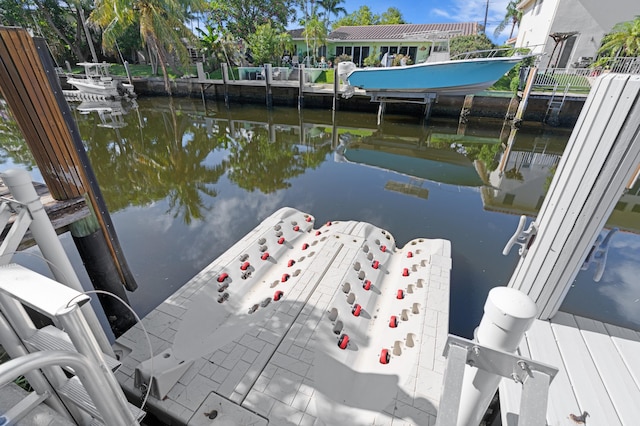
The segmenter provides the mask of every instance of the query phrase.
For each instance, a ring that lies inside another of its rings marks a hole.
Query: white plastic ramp
[[[151,412],[176,424],[198,424],[211,409],[212,398],[221,398],[235,405],[221,404],[220,418],[246,417],[250,412],[272,424],[340,424],[346,418],[353,424],[375,424],[397,420],[412,424],[433,424],[437,411],[445,363],[442,354],[448,331],[450,244],[445,240],[415,239],[399,250],[390,233],[366,222],[333,221],[316,228],[313,216],[286,207],[274,213],[142,320],[150,332],[156,361],[152,363],[140,327],[134,327],[117,340],[115,347],[124,365],[117,377],[129,392],[139,394],[154,364],[160,367],[153,374],[159,393],[147,403]]]

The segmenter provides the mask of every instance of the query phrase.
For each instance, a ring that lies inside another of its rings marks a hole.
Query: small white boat
[[[355,87],[371,92],[392,92],[398,94],[404,94],[429,93],[449,95],[461,95],[474,94],[491,86],[519,62],[528,55],[496,56],[497,50],[473,52],[447,60],[437,61],[404,66],[358,68],[351,62],[343,62],[339,64],[339,74],[342,80]],[[476,57],[482,53],[485,57]]]
[[[135,96],[133,85],[119,80],[110,75],[109,70],[111,64],[105,62],[99,63],[86,62],[77,64],[85,68],[84,76],[78,75],[74,75],[67,78],[67,82],[77,88],[80,94],[95,95],[107,98],[112,98],[131,97]]]

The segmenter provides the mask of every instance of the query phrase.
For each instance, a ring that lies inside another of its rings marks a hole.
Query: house
[[[442,44],[446,44],[447,40],[457,36],[476,35],[479,31],[479,23],[471,22],[465,23],[407,24],[356,26],[341,26],[327,35],[327,46],[319,49],[318,56],[326,56],[329,60],[344,54],[351,57],[353,62],[362,67],[368,55],[375,54],[379,60],[385,53],[409,55],[415,63],[424,62],[430,54],[441,49]],[[307,51],[302,29],[289,31],[296,46],[296,51],[300,54]]]
[[[517,7],[523,13],[515,46],[532,49],[532,53],[539,54],[537,66],[541,68],[563,68],[588,66],[596,56],[603,37],[618,23],[628,21],[640,14],[640,3],[636,0],[610,0],[606,2],[595,0],[522,0]]]

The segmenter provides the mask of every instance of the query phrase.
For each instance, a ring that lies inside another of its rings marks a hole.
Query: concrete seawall
[[[479,94],[474,97],[473,104],[468,116],[504,119],[512,99],[509,95]],[[202,84],[195,79],[178,79],[171,82],[172,96],[196,97],[200,98],[202,94],[201,88],[205,87],[204,94],[205,99],[224,100],[224,86],[222,82]],[[252,84],[229,84],[227,88],[230,103],[245,103],[266,104],[266,90],[264,83]],[[332,109],[333,100],[331,89],[332,85],[316,85],[306,88],[304,94],[304,108]],[[575,124],[586,99],[586,96],[567,96],[556,123],[560,127],[571,127]],[[433,116],[458,118],[464,102],[464,96],[439,96],[431,111]],[[546,94],[531,94],[523,120],[531,122],[543,122],[551,96]],[[168,96],[162,78],[134,79],[135,92],[140,96]],[[297,86],[282,86],[274,84],[271,88],[274,106],[297,106],[299,91]],[[355,94],[351,99],[338,98],[338,110],[351,110],[377,112],[378,104],[371,102],[369,96]],[[423,114],[423,106],[409,103],[388,103],[386,114],[406,114],[419,116]]]

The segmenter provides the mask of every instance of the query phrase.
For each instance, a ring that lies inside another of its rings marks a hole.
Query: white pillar
[[[511,353],[515,351],[525,332],[530,326],[535,318],[537,313],[536,305],[528,296],[517,290],[506,287],[496,287],[491,289],[484,306],[484,315],[475,333],[475,339],[479,344],[494,349]],[[466,365],[464,374],[457,426],[475,426],[479,424],[495,393],[501,380],[501,376]]]
[[[31,212],[33,220],[29,228],[52,273],[57,281],[80,292],[85,292],[50,221],[38,195],[35,190],[28,172],[18,169],[11,169],[0,173],[1,177],[16,201],[26,204]],[[103,352],[110,355],[114,355],[111,346],[101,326],[97,317],[90,304],[85,304],[81,309]]]

